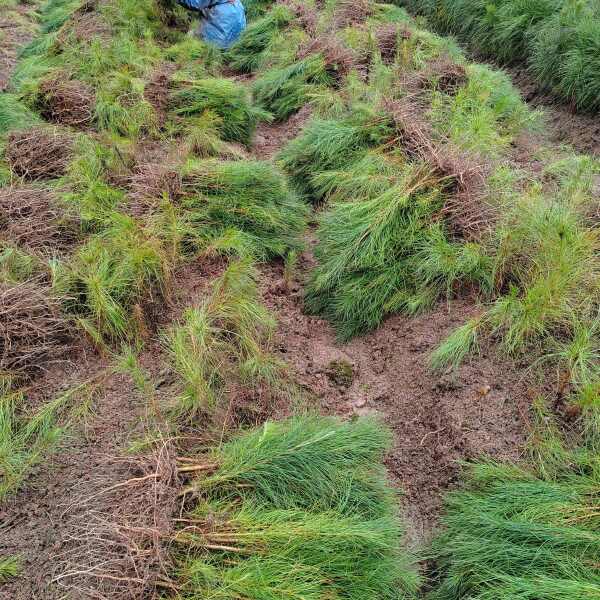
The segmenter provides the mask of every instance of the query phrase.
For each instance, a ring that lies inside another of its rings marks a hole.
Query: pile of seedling
[[[600,167],[593,158],[538,147],[535,170],[514,149],[541,125],[541,116],[528,110],[505,75],[466,60],[455,44],[418,28],[398,6],[344,0],[316,3],[293,0],[248,3],[249,27],[235,46],[223,53],[186,34],[190,17],[173,2],[119,0],[50,0],[41,11],[41,35],[23,50],[8,92],[0,95],[0,369],[3,375],[0,404],[0,499],[13,493],[73,419],[65,397],[32,412],[21,389],[68,354],[78,331],[104,356],[137,347],[157,334],[180,389],[166,415],[175,432],[203,429],[203,440],[228,439],[230,431],[263,421],[269,412],[240,402],[241,389],[279,391],[284,369],[268,352],[274,322],[260,301],[258,262],[296,257],[312,206],[318,213],[316,261],[305,288],[305,310],[328,318],[342,341],[375,329],[389,314],[425,312],[440,301],[467,294],[481,302],[478,316],[453,333],[432,356],[433,368],[456,367],[484,344],[558,374],[561,395],[591,414],[600,388],[597,217],[594,199]],[[413,598],[418,580],[402,547],[395,500],[380,466],[389,441],[382,423],[306,417],[266,424],[199,456],[189,451],[178,472],[195,475],[181,493],[185,508],[171,542],[174,568],[159,580],[181,598],[318,600]],[[485,465],[476,466],[468,489],[451,497],[445,531],[434,546],[438,578],[432,598],[533,598],[574,600],[598,591],[597,525],[591,493],[598,484],[598,465],[593,450],[555,452],[551,476],[547,461],[536,471]],[[168,299],[179,268],[193,261],[217,261],[219,276],[176,323],[157,333],[154,315]],[[270,162],[252,158],[253,135],[260,121],[284,123],[300,111],[311,116],[301,132]],[[0,579],[17,564],[0,558]],[[232,71],[251,77],[248,83],[225,76]]]
[[[0,365],[8,395],[2,405],[7,421],[27,428],[30,417],[8,396],[59,361],[69,360],[77,327],[99,351],[109,355],[124,343],[135,346],[152,333],[155,310],[166,300],[174,272],[186,262],[219,256],[244,261],[244,275],[238,270],[236,309],[244,301],[255,302],[256,292],[242,281],[253,278],[251,262],[280,257],[298,249],[308,210],[280,171],[271,164],[248,159],[248,147],[258,120],[271,117],[253,104],[245,86],[214,75],[221,60],[217,52],[185,34],[190,21],[182,9],[153,2],[129,2],[52,0],[41,8],[41,35],[23,49],[7,93],[0,95],[0,134],[2,138],[0,209],[1,222]],[[214,308],[209,328],[226,328],[221,309]],[[5,432],[7,452],[17,452],[10,426]],[[259,341],[253,341],[255,369],[260,372]]]
[[[368,419],[346,422],[318,417],[300,417],[282,422],[268,422],[258,429],[234,439],[196,462],[190,461],[185,468],[199,473],[183,491],[190,499],[190,511],[177,522],[180,526],[174,540],[180,598],[280,598],[318,600],[326,597],[355,599],[370,598],[415,598],[417,577],[409,556],[400,544],[401,530],[396,513],[394,494],[386,483],[381,461],[389,442],[389,434],[381,423]]]

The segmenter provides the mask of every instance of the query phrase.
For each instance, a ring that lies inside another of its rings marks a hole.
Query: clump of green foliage
[[[286,66],[278,66],[266,71],[254,82],[252,90],[255,101],[261,106],[272,113],[277,121],[284,121],[308,103],[311,93],[317,91],[319,87],[326,87],[334,84],[334,79],[328,69],[324,59],[320,54],[315,54]]]
[[[587,219],[587,208],[592,200],[592,180],[600,170],[598,163],[587,157],[572,156],[548,165],[544,174],[547,190],[535,182],[524,192],[517,193],[504,208],[505,212],[492,235],[487,252],[492,260],[493,281],[497,291],[497,299],[479,316],[454,332],[432,355],[432,365],[437,368],[460,364],[469,353],[476,351],[482,339],[497,339],[502,350],[512,356],[525,352],[566,374],[579,391],[597,384],[596,358],[598,345],[596,334],[598,274],[598,235]]]
[[[519,0],[505,0],[491,4],[482,0],[406,0],[402,3],[428,16],[433,24],[442,31],[456,35],[481,54],[498,59],[502,63],[514,64],[525,60],[530,70],[538,82],[581,109],[595,111],[600,108],[599,91],[600,83],[600,13],[595,2],[588,0],[579,1],[541,0],[526,2]]]
[[[181,173],[184,197],[181,202],[188,212],[190,221],[195,226],[199,238],[204,238],[203,246],[207,245],[215,251],[253,257],[261,260],[276,256],[284,256],[291,250],[299,247],[299,237],[306,224],[307,208],[292,190],[283,175],[270,163],[263,161],[247,161],[190,160],[183,168]]]
[[[226,53],[228,64],[233,70],[244,73],[251,73],[262,67],[269,54],[269,50],[279,32],[293,20],[293,14],[287,6],[275,6],[266,15],[250,24],[241,37]]]
[[[18,556],[10,555],[1,557],[0,558],[0,583],[3,583],[13,578],[18,577],[22,570],[22,559]]]
[[[98,344],[104,340],[125,340],[134,338],[144,326],[143,318],[143,304],[155,295],[160,295],[162,287],[169,275],[170,266],[162,241],[147,228],[141,226],[129,217],[115,212],[111,225],[101,232],[91,237],[76,253],[71,262],[61,268],[57,275],[56,286],[62,288],[69,299],[67,309],[79,317],[79,322]]]
[[[244,86],[228,79],[220,78],[190,79],[185,73],[179,73],[173,79],[175,89],[171,94],[171,109],[175,115],[187,117],[200,115],[206,111],[210,111],[222,118],[219,128],[221,136],[225,141],[238,142],[248,145],[259,119],[268,119],[269,115],[256,107],[251,103],[248,92]]]
[[[327,210],[321,218],[318,231],[319,244],[314,252],[319,264],[312,275],[305,300],[308,310],[325,316],[333,322],[341,339],[347,339],[377,326],[387,314],[402,311],[413,313],[429,306],[442,294],[451,292],[455,283],[469,281],[485,284],[490,280],[490,263],[478,244],[454,244],[433,217],[442,207],[443,198],[439,180],[427,165],[404,163],[401,156],[389,158],[376,154],[371,154],[341,171],[323,172],[316,181],[328,185],[332,196]]]
[[[175,544],[179,546],[180,580],[184,598],[211,597],[218,589],[219,597],[232,600],[241,594],[250,599],[281,597],[316,600],[327,596],[357,599],[414,598],[418,580],[409,557],[401,548],[401,528],[393,506],[393,496],[383,477],[381,462],[390,435],[376,420],[362,419],[347,423],[321,417],[299,417],[285,422],[268,422],[262,427],[232,440],[205,458],[207,470],[214,463],[214,471],[198,478],[190,486],[200,497],[187,519],[192,525],[175,534]]]
[[[214,284],[212,291],[199,306],[186,310],[181,323],[163,334],[163,340],[174,369],[183,381],[184,389],[179,399],[177,410],[180,414],[190,417],[202,414],[211,416],[222,399],[225,389],[225,384],[237,380],[246,385],[268,384],[275,385],[278,378],[279,365],[265,349],[274,326],[273,318],[259,301],[257,286],[257,273],[249,262],[232,262]]]
[[[45,459],[56,447],[61,440],[69,423],[68,410],[68,401],[72,394],[66,393],[45,404],[36,412],[26,411],[24,394],[12,389],[12,382],[3,377],[0,385],[0,503],[17,491],[36,465]]]
[[[393,137],[394,129],[390,119],[368,110],[350,115],[343,119],[333,119],[329,120],[313,119],[298,137],[291,141],[278,156],[278,161],[289,175],[294,185],[313,202],[324,200],[328,189],[314,180],[321,172],[340,170],[352,162],[365,155],[368,149],[382,145]]]
[[[437,563],[435,589],[430,595],[431,600],[541,599],[545,600],[593,598],[600,593],[600,567],[597,560],[600,550],[600,532],[596,499],[600,478],[597,432],[587,437],[581,447],[571,450],[545,425],[546,433],[540,437],[538,460],[530,467],[493,463],[477,463],[468,468],[466,482],[462,489],[448,495],[443,531],[433,544],[433,557]]]

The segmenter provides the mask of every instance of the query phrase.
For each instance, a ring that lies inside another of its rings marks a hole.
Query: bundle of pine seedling
[[[600,467],[597,441],[577,451],[567,451],[552,443],[553,454],[545,457],[538,467],[529,469],[490,463],[475,464],[469,471],[469,477],[464,489],[450,494],[443,523],[445,530],[434,543],[434,555],[438,565],[438,585],[430,600],[580,600],[600,597],[600,519],[598,513],[598,492],[600,484]]]
[[[202,464],[183,467],[190,471],[205,471],[186,490],[199,496],[195,508],[181,520],[181,528],[173,540],[178,548],[179,576],[178,585],[182,598],[259,599],[284,597],[293,600],[319,600],[325,597],[359,600],[414,598],[417,580],[407,555],[401,548],[401,531],[393,506],[393,496],[385,483],[380,461],[388,442],[388,432],[378,422],[367,419],[347,423],[321,417],[302,417],[279,423],[267,422],[263,427],[234,439],[205,458]]]

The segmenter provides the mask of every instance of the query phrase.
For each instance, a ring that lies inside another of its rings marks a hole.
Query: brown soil
[[[429,354],[443,338],[475,312],[473,302],[468,298],[440,305],[431,312],[416,318],[397,316],[390,318],[376,331],[345,344],[337,344],[331,325],[322,319],[302,314],[302,285],[298,280],[287,289],[280,264],[264,267],[263,293],[265,301],[275,314],[278,322],[276,347],[282,359],[290,365],[299,384],[318,399],[323,411],[348,416],[373,412],[380,413],[395,435],[395,444],[387,459],[388,468],[398,486],[405,494],[405,509],[411,525],[410,531],[413,542],[421,542],[428,538],[437,522],[442,500],[442,493],[457,482],[460,461],[486,455],[498,459],[517,460],[522,452],[527,436],[528,388],[522,380],[523,369],[501,361],[496,356],[484,354],[454,373],[436,376],[427,367]],[[351,383],[336,376],[340,364],[351,366],[353,375]],[[313,261],[310,252],[302,257],[301,271],[305,272]]]
[[[288,121],[281,123],[269,123],[261,122],[258,127],[255,135],[252,150],[254,155],[261,160],[267,160],[273,158],[280,149],[289,141],[299,135],[303,127],[310,118],[311,114],[311,106],[305,106],[297,113],[292,116]]]
[[[545,129],[547,141],[557,144],[568,143],[579,152],[600,156],[600,115],[596,115],[577,112],[557,98],[540,90],[538,85],[524,68],[507,68],[506,70],[511,77],[516,87],[520,90],[524,100],[532,107],[542,109],[546,117]]]

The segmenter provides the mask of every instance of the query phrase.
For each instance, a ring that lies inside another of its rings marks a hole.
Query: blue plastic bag
[[[246,19],[244,7],[240,0],[178,0],[180,4],[190,9],[201,12],[202,16],[198,32],[200,37],[205,41],[221,48],[229,48],[240,36],[246,26]]]

